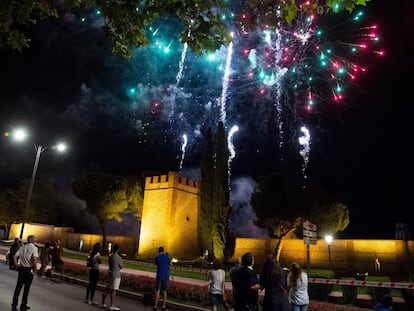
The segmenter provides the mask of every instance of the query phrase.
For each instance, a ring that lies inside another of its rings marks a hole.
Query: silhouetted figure
[[[391,296],[387,295],[385,295],[378,304],[375,305],[374,310],[375,311],[388,311],[392,310],[392,308],[393,300]]]
[[[11,270],[15,270],[16,268],[13,258],[15,253],[17,252],[22,245],[22,244],[19,238],[15,238],[14,241],[11,246],[9,250],[9,255],[8,253],[9,259],[9,267]]]
[[[162,308],[164,311],[166,307],[167,291],[169,283],[170,269],[171,260],[168,254],[164,252],[164,249],[161,245],[158,250],[158,254],[155,256],[154,261],[157,267],[156,277],[155,290],[155,298],[154,303],[153,310],[157,310],[158,303],[161,293],[162,295]]]
[[[55,241],[51,247],[50,254],[51,254],[52,266],[53,271],[60,272],[64,271],[63,270],[63,266],[64,262],[61,258],[62,247],[61,249],[60,241]]]
[[[45,278],[47,277],[44,274],[47,267],[48,266],[51,259],[51,255],[50,252],[51,251],[52,243],[51,241],[47,241],[44,245],[44,247],[40,256],[41,267],[40,268],[38,272],[38,277]]]
[[[269,255],[264,263],[263,268],[260,275],[260,281],[259,281],[261,289],[265,289],[262,311],[290,311],[290,306],[287,293],[287,277],[285,271],[282,270],[279,263],[273,255]]]
[[[244,311],[248,310],[253,311],[258,311],[258,291],[260,287],[257,276],[254,270],[253,271],[254,259],[253,254],[249,252],[242,255],[242,267],[235,272],[233,276],[233,280],[234,306],[234,311]]]
[[[85,303],[95,305],[99,304],[95,301],[94,300],[94,296],[99,278],[99,265],[101,262],[100,254],[101,248],[100,243],[95,243],[89,256],[92,258],[93,265],[89,269],[89,280],[87,288],[86,293]]]
[[[231,279],[233,291],[233,298],[234,296],[234,283],[233,281],[234,273],[242,267],[242,262],[241,257],[237,257],[233,266],[230,268],[229,273]]]

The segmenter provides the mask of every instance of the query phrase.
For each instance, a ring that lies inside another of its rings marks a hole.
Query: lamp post
[[[27,214],[32,196],[34,185],[35,180],[39,164],[40,158],[42,153],[48,149],[48,147],[42,147],[44,146],[34,144],[36,155],[34,164],[31,177],[29,188],[24,208],[23,212],[23,216],[21,228],[19,238],[23,239],[24,227],[27,216]],[[27,133],[22,129],[17,129],[12,133],[11,137],[17,141],[22,141],[26,139]],[[66,144],[60,143],[50,148],[55,149],[59,152],[64,152],[66,149]]]
[[[326,235],[325,237],[325,241],[326,241],[328,246],[328,250],[329,266],[330,270],[332,270],[331,255],[331,251],[330,246],[333,239],[332,235]]]

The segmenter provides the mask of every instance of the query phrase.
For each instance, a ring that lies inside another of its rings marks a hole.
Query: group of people
[[[259,311],[259,291],[264,289],[264,294],[261,311],[307,311],[309,303],[308,284],[308,275],[297,262],[291,263],[288,271],[283,270],[280,265],[278,260],[272,255],[268,255],[258,276],[254,270],[254,257],[252,253],[248,252],[241,257],[236,258],[234,265],[229,271],[233,289],[233,305],[234,311]],[[225,283],[225,272],[219,260],[213,260],[213,269],[208,272],[210,302],[212,311],[217,311],[218,305],[222,304],[227,311],[229,307],[226,300]],[[374,311],[391,311],[393,302],[392,297],[386,294],[374,307]]]
[[[42,278],[46,278],[46,270],[49,265],[51,265],[53,271],[58,272],[62,272],[63,266],[63,261],[61,257],[62,248],[59,240],[54,242],[48,240],[44,245],[40,255],[40,262],[41,266],[38,272],[38,277]]]
[[[262,270],[258,276],[254,270],[254,255],[249,252],[236,259],[235,265],[229,271],[233,289],[233,305],[234,311],[259,311],[259,290],[265,290],[262,305],[262,311],[307,311],[309,302],[308,287],[308,274],[294,261],[290,266],[288,272],[282,269],[278,261],[273,255],[269,255],[264,262]],[[45,268],[51,259],[53,266],[63,265],[60,255],[61,249],[59,243],[54,244],[47,242],[44,247],[40,270],[36,271],[39,255],[38,249],[35,243],[36,239],[34,235],[29,235],[26,245],[13,246],[10,269],[17,269],[18,277],[12,300],[12,311],[16,311],[21,290],[24,287],[20,310],[27,310],[31,308],[27,305],[29,291],[33,278],[36,273],[41,277]],[[106,297],[110,295],[110,305],[109,310],[121,310],[115,305],[116,293],[120,286],[123,262],[119,252],[119,244],[113,244],[108,259],[108,273],[106,286],[103,292],[100,306],[106,308]],[[162,246],[160,246],[154,260],[156,266],[155,293],[153,311],[157,310],[159,301],[162,301],[162,310],[165,311],[166,307],[167,291],[169,283],[171,259]],[[225,273],[220,260],[216,259],[213,263],[213,267],[208,273],[210,302],[212,311],[216,311],[221,303],[227,311],[230,307],[227,305],[225,282]],[[99,305],[94,299],[99,277],[99,266],[101,262],[101,243],[95,243],[90,254],[93,263],[89,268],[89,280],[86,291],[85,303],[93,305]],[[375,306],[375,310],[391,310],[392,299],[387,299]],[[53,253],[55,253],[55,263],[53,263]],[[14,240],[18,244],[20,240]]]
[[[111,248],[111,252],[108,258],[108,273],[106,286],[103,292],[100,306],[106,308],[107,306],[105,302],[108,295],[110,296],[110,303],[109,310],[120,310],[120,308],[115,305],[116,293],[120,286],[121,278],[121,270],[123,267],[123,263],[122,258],[119,254],[119,244],[113,244]],[[160,246],[157,254],[153,260],[157,267],[155,286],[155,293],[153,310],[157,310],[158,303],[162,300],[162,311],[166,309],[167,290],[169,282],[171,259],[168,254],[164,252],[164,248]],[[93,305],[98,305],[98,302],[94,300],[96,290],[99,277],[99,265],[101,262],[101,247],[99,243],[95,243],[92,249],[90,256],[93,260],[93,264],[89,269],[89,280],[86,292],[85,303]]]
[[[31,284],[35,274],[42,278],[46,268],[50,261],[52,261],[52,267],[62,268],[63,262],[60,256],[61,249],[59,243],[46,242],[42,251],[39,271],[37,268],[39,257],[39,252],[38,248],[35,244],[36,239],[34,235],[29,235],[26,244],[21,247],[19,238],[15,240],[10,250],[10,269],[16,269],[18,272],[18,277],[12,301],[12,311],[17,311],[19,296],[23,287],[23,294],[20,306],[20,310],[29,310],[28,301],[28,297]],[[121,280],[121,270],[123,266],[122,258],[119,254],[119,245],[115,243],[111,247],[110,253],[108,257],[108,274],[105,288],[102,294],[100,307],[106,308],[106,297],[110,296],[110,303],[109,310],[121,310],[115,304],[117,290],[119,289]],[[154,260],[157,267],[157,271],[155,285],[155,297],[153,310],[156,310],[159,300],[162,300],[162,310],[166,309],[167,288],[170,275],[170,268],[171,260],[168,254],[164,252],[164,248],[162,246],[158,248],[158,253]],[[102,262],[101,257],[101,247],[100,243],[95,243],[89,256],[92,258],[92,264],[89,268],[89,279],[86,291],[85,303],[92,305],[100,304],[94,300],[96,290],[100,275],[99,266]]]
[[[111,245],[110,253],[108,257],[108,272],[105,289],[102,294],[101,302],[100,306],[103,308],[107,308],[106,301],[108,294],[110,298],[110,303],[109,310],[120,310],[120,308],[115,305],[117,289],[119,289],[121,280],[121,270],[123,267],[123,263],[122,258],[119,254],[119,245],[115,243]],[[92,263],[89,267],[89,279],[86,291],[85,303],[92,305],[98,305],[99,303],[94,300],[96,290],[100,275],[99,266],[102,262],[101,257],[101,247],[100,243],[95,243],[89,256],[92,260]]]
[[[259,311],[259,305],[258,300],[260,290],[264,290],[264,295],[262,307],[262,311],[306,311],[309,303],[308,286],[308,277],[305,271],[302,270],[299,264],[294,262],[290,266],[289,272],[284,271],[281,267],[279,263],[273,255],[268,256],[258,277],[253,268],[254,264],[254,255],[249,252],[244,254],[241,258],[237,258],[235,264],[229,271],[233,288],[233,306],[235,311]],[[225,309],[229,309],[226,299],[225,284],[225,273],[219,260],[213,261],[213,268],[208,272],[210,302],[212,311],[217,311],[218,305],[222,304]]]
[[[63,265],[63,261],[60,256],[61,250],[59,241],[52,243],[49,241],[45,243],[41,258],[41,265],[39,271],[37,267],[39,260],[39,252],[38,248],[35,244],[37,238],[33,235],[29,235],[27,238],[27,243],[22,245],[20,239],[16,238],[10,248],[9,253],[9,260],[10,269],[17,270],[18,272],[18,277],[13,296],[12,305],[12,311],[16,311],[21,291],[23,289],[22,299],[20,305],[20,310],[28,310],[31,308],[27,305],[29,292],[33,279],[36,274],[40,277],[42,277],[50,260],[52,261],[52,269],[60,270],[61,272]]]

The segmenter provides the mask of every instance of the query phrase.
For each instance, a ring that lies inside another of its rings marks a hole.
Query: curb
[[[180,311],[210,311],[209,307],[204,308],[200,306],[190,305],[183,303],[167,300],[166,305],[168,309]],[[143,294],[129,291],[120,289],[117,291],[117,295],[134,300],[138,300],[142,302],[143,298]],[[54,273],[53,275],[63,280],[76,284],[80,285],[87,286],[88,282],[84,280],[72,277],[63,275],[59,273]],[[97,284],[97,288],[104,291],[105,286],[101,284]]]

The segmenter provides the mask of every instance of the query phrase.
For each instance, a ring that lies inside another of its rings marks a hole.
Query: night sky
[[[364,10],[365,14],[357,24],[346,14],[328,14],[317,19],[310,27],[325,30],[323,38],[316,38],[316,29],[307,43],[303,44],[295,33],[308,25],[305,18],[286,28],[282,38],[290,41],[277,42],[274,32],[268,42],[262,31],[245,34],[234,26],[235,36],[227,85],[223,84],[229,52],[225,46],[213,55],[197,56],[176,40],[180,26],[173,19],[163,18],[150,30],[154,35],[149,46],[135,49],[131,59],[125,60],[112,54],[110,44],[100,31],[101,17],[94,11],[63,15],[59,20],[50,20],[33,29],[31,47],[21,53],[1,49],[0,90],[0,124],[4,132],[23,125],[31,132],[31,140],[38,145],[50,146],[60,139],[70,145],[66,155],[57,155],[48,150],[42,155],[37,178],[54,182],[67,198],[80,205],[70,194],[72,180],[85,171],[98,170],[124,175],[131,174],[147,175],[179,171],[187,177],[199,180],[203,130],[223,119],[228,130],[236,124],[239,128],[232,138],[236,156],[231,160],[232,200],[243,206],[254,186],[257,177],[273,170],[283,170],[292,174],[302,174],[304,181],[318,183],[337,199],[349,207],[351,223],[345,231],[335,236],[341,238],[363,237],[394,238],[394,222],[406,221],[414,228],[411,211],[412,159],[410,150],[412,107],[410,76],[414,66],[409,47],[413,44],[410,32],[414,26],[414,4],[408,1],[390,5],[389,1],[373,0]],[[0,143],[0,187],[14,186],[31,174],[35,153],[32,144],[16,145],[4,136]],[[354,64],[367,70],[353,81],[348,73],[334,79],[332,71],[318,63],[319,48],[335,51],[329,58],[349,66]],[[252,223],[254,215],[248,206],[234,214],[232,220],[241,235],[258,234]],[[349,43],[361,44],[360,37],[372,23],[377,23],[380,40],[363,51],[349,53]],[[303,148],[298,142],[301,126],[306,126],[311,135],[308,156],[300,155]],[[289,47],[291,52],[277,54],[280,46]],[[334,94],[343,96],[342,100],[333,100]],[[188,140],[183,153],[184,133]],[[314,101],[309,110],[309,95]],[[377,55],[384,49],[385,56]],[[339,84],[344,91],[336,90]]]

